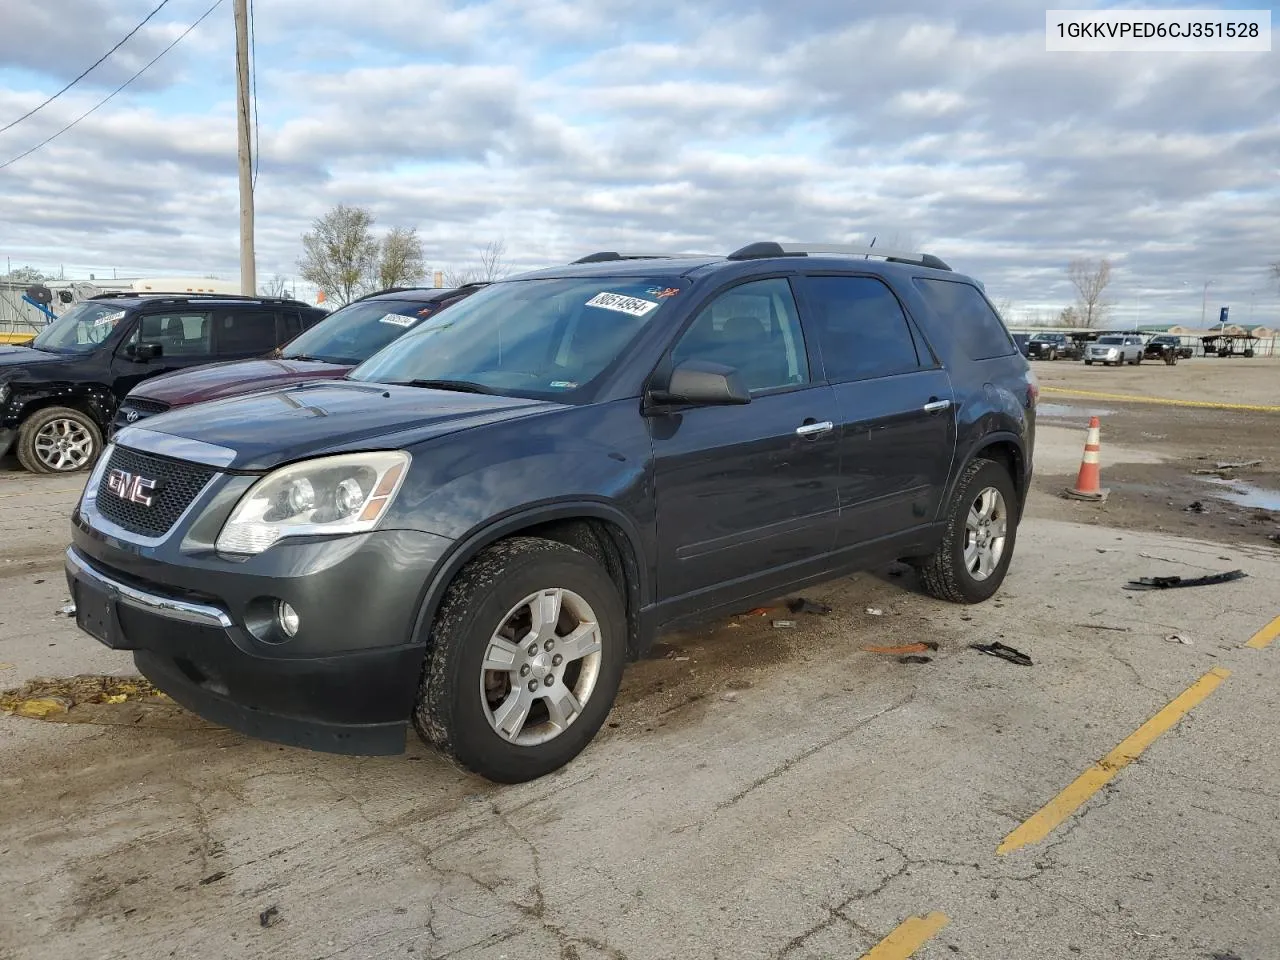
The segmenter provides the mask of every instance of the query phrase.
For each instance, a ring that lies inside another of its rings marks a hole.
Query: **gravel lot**
[[[1065,362],[1035,366],[1045,390],[1035,489],[1007,587],[988,605],[961,609],[924,598],[898,568],[840,580],[806,594],[835,608],[776,630],[769,616],[742,616],[664,638],[651,659],[630,668],[610,723],[583,756],[560,773],[530,784],[500,788],[456,771],[415,742],[402,758],[341,758],[259,743],[211,726],[167,703],[86,704],[46,720],[0,715],[0,850],[7,889],[0,901],[0,958],[496,958],[860,957],[911,917],[932,917],[913,954],[890,946],[882,958],[1274,960],[1280,938],[1275,886],[1280,857],[1279,643],[1257,650],[1244,645],[1280,613],[1279,514],[1228,503],[1215,495],[1280,489],[1280,413],[1096,398],[1101,393],[1244,405],[1274,405],[1278,363],[1235,358],[1112,370]],[[59,561],[79,480],[37,478],[0,466],[0,689],[41,677],[132,674],[130,658],[97,645],[57,612],[67,597]],[[1102,415],[1104,506],[1058,499],[1077,468],[1090,411]],[[1083,774],[1107,782],[1024,847],[998,852],[1009,836]],[[1122,589],[1129,578],[1237,569],[1249,578],[1217,587],[1142,593]],[[1190,688],[1162,736],[1093,766]],[[1031,668],[976,653],[968,644],[1000,640],[1032,655]],[[863,647],[936,642],[923,665]],[[1263,459],[1216,484],[1191,471],[1243,459]]]

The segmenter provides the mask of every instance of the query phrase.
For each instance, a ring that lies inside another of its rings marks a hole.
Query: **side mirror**
[[[132,359],[142,362],[147,362],[163,356],[163,348],[161,344],[152,342],[147,342],[128,346],[128,352]]]
[[[661,376],[652,383],[648,392],[648,400],[655,404],[689,404],[697,406],[737,405],[750,403],[750,393],[741,375],[735,368],[710,361],[690,360],[678,364],[666,378],[666,383],[661,382]]]

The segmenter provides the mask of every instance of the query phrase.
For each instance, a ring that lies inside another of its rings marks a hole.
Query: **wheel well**
[[[1026,492],[1024,488],[1024,467],[1023,454],[1014,443],[1006,441],[997,441],[981,448],[974,454],[975,458],[982,458],[994,461],[1004,466],[1009,475],[1020,502],[1025,501]]]
[[[559,519],[536,524],[506,533],[502,539],[513,536],[542,538],[562,543],[582,551],[600,563],[618,588],[624,602],[628,625],[627,645],[629,657],[635,659],[644,654],[640,628],[640,608],[642,603],[639,588],[640,576],[636,558],[629,538],[620,526],[607,520],[583,517]]]
[[[22,423],[42,410],[54,407],[62,407],[74,410],[88,417],[105,433],[105,427],[98,413],[86,398],[68,395],[57,397],[41,397],[27,402],[22,409]]]

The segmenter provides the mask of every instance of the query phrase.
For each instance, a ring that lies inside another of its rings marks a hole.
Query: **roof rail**
[[[728,255],[728,260],[745,260],[791,256],[832,255],[874,257],[882,258],[889,262],[905,263],[934,269],[950,271],[951,267],[935,255],[896,251],[857,245],[802,243],[781,243],[769,241],[750,243]]]
[[[590,254],[572,262],[574,264],[582,264],[614,261],[648,259],[672,259],[678,256],[674,254],[621,253],[610,251],[602,251]]]
[[[296,304],[306,305],[304,302],[291,297],[278,297],[243,294],[167,291],[112,291],[95,295],[87,299],[93,300],[134,299],[189,300],[206,300],[247,301],[267,303]]]

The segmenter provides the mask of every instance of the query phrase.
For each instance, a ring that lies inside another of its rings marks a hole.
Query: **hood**
[[[27,367],[38,364],[51,363],[64,363],[77,358],[69,355],[55,354],[21,346],[0,345],[0,372],[7,368],[20,366]]]
[[[314,456],[364,449],[398,449],[459,430],[558,408],[564,405],[544,401],[348,381],[329,383],[310,382],[295,388],[261,392],[172,411],[120,431],[115,438],[126,447],[130,431],[143,430],[212,444],[233,450],[236,455],[228,469],[255,471]]]
[[[191,369],[162,375],[145,381],[130,392],[130,397],[161,401],[173,407],[227,398],[288,385],[305,380],[342,377],[351,367],[320,362],[276,359],[256,359],[205,365]]]

